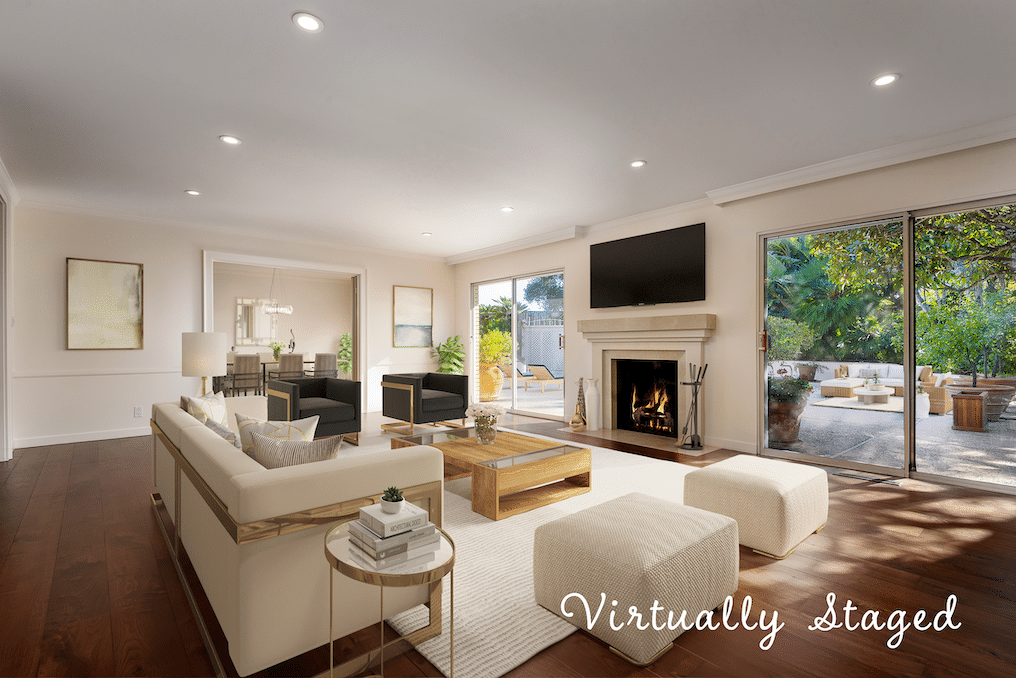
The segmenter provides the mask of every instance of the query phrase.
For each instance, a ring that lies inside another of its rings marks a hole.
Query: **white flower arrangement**
[[[481,418],[495,418],[503,415],[506,411],[506,407],[494,402],[483,402],[479,403],[472,403],[465,411],[466,417]]]

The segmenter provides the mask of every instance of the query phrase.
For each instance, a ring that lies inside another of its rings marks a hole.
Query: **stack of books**
[[[360,509],[359,519],[349,522],[350,552],[356,561],[374,570],[383,570],[387,573],[412,573],[429,569],[428,563],[436,559],[436,553],[440,546],[440,535],[429,518],[428,512],[407,502],[399,514],[384,513],[379,505],[372,505]]]

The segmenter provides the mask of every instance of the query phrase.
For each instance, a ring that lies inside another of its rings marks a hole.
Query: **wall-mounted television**
[[[705,300],[705,223],[693,225],[590,245],[590,304],[592,308],[600,308],[696,301]]]

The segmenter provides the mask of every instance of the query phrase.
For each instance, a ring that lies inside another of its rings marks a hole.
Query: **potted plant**
[[[395,486],[390,486],[384,492],[381,497],[381,508],[384,513],[395,514],[401,512],[405,504],[405,500],[402,491]]]
[[[345,374],[350,374],[352,371],[352,362],[353,358],[352,341],[350,333],[344,333],[340,339],[337,354],[337,366],[340,371]]]
[[[801,418],[806,407],[808,395],[814,390],[808,381],[799,377],[786,377],[784,378],[770,378],[768,386],[768,423],[769,443],[794,443],[798,438]]]
[[[877,372],[873,372],[870,376],[865,379],[865,388],[873,391],[877,391],[884,390],[885,386],[880,381],[879,376]]]
[[[439,366],[438,373],[462,374],[464,368],[465,346],[460,343],[460,337],[457,335],[449,338],[444,342],[436,345],[432,347],[432,356],[438,358]]]
[[[919,382],[916,387],[915,412],[916,420],[924,419],[930,416],[930,394],[925,392],[924,385]]]
[[[808,362],[797,364],[798,374],[800,377],[809,381],[815,381],[817,370],[822,366],[817,362],[812,361]]]
[[[501,330],[491,330],[482,335],[479,344],[479,372],[478,376],[480,399],[481,403],[497,400],[500,396],[505,377],[504,372],[497,366],[508,359],[512,352],[513,345],[510,334]]]

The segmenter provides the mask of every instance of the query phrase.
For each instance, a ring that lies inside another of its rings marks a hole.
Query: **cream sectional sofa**
[[[407,499],[429,510],[435,524],[442,524],[443,456],[436,448],[424,446],[368,452],[343,448],[338,459],[268,470],[183,410],[177,402],[153,405],[154,504],[161,523],[167,514],[172,525],[164,525],[171,550],[177,558],[182,547],[189,559],[228,642],[228,653],[239,675],[246,676],[327,643],[330,566],[324,556],[324,534],[332,524],[356,517],[359,507],[375,502],[389,484],[403,488]],[[379,588],[334,574],[334,638],[340,638],[378,622]],[[440,582],[433,585],[389,590],[385,595],[385,618],[420,604],[431,605],[431,624],[414,634],[416,640],[438,634],[440,627]],[[230,427],[236,431],[235,413],[267,419],[267,400],[263,395],[226,398]]]

